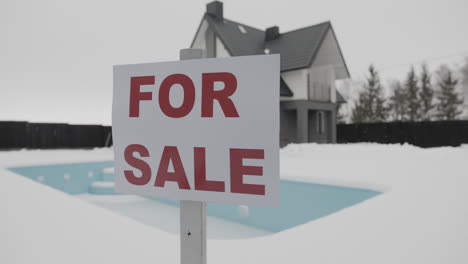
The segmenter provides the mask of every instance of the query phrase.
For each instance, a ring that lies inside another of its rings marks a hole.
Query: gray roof
[[[278,38],[270,41],[265,41],[265,32],[261,30],[236,22],[226,19],[218,22],[209,15],[205,15],[205,17],[224,44],[232,56],[239,56],[265,54],[265,49],[269,50],[270,54],[281,54],[281,71],[286,71],[309,67],[312,63],[314,58],[317,53],[326,34],[331,27],[330,21],[308,27],[280,34]],[[243,34],[239,29],[239,26],[245,27],[247,34]]]
[[[328,21],[320,24],[292,31],[280,34],[278,38],[265,43],[265,48],[269,49],[271,53],[277,53],[281,54],[281,70],[285,71],[309,67],[312,63],[313,59],[317,53],[326,34],[331,25]]]
[[[281,54],[281,67],[281,72],[310,67],[329,29],[331,29],[331,22],[327,22],[280,34],[278,38],[269,41],[265,41],[265,32],[259,29],[223,18],[222,20],[217,20],[205,13],[204,17],[208,22],[227,49],[232,56],[241,56],[265,54],[267,48],[270,54]],[[281,77],[280,84],[280,95],[291,97],[293,93]],[[341,95],[337,91],[337,102],[341,102],[345,101]],[[244,34],[239,30],[239,26],[243,26],[248,34]]]
[[[263,50],[265,34],[264,31],[245,25],[225,19],[220,22],[215,21],[211,16],[205,14],[205,17],[224,44],[232,56],[242,56],[264,54]],[[238,27],[239,25],[243,26],[249,34],[244,34],[240,31]]]

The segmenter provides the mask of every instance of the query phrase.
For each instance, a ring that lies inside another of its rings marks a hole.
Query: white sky
[[[189,46],[205,9],[206,1],[174,1],[140,0],[124,1],[112,0],[82,0],[76,1],[54,0],[1,0],[0,8],[0,120],[21,120],[41,122],[60,122],[110,124],[112,92],[112,65],[155,61],[178,60],[178,50]],[[256,1],[224,0],[224,14],[227,18],[259,28],[278,25],[283,32],[328,20],[332,22],[353,79],[363,78],[369,63],[374,62],[385,80],[395,77],[400,78],[413,62],[417,64],[425,60],[432,64],[453,63],[468,55],[468,0],[432,0],[421,1],[399,0],[364,0],[344,1],[330,0],[280,1],[264,0]]]

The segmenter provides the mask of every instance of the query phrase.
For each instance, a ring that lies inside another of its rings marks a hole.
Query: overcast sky
[[[0,120],[21,120],[41,122],[60,122],[110,124],[111,116],[112,81],[112,65],[145,62],[177,60],[179,50],[189,46],[202,17],[207,1],[109,0],[81,0],[77,1],[55,0],[1,0],[0,8]],[[315,0],[296,1],[246,0],[224,1],[224,14],[226,18],[262,29],[277,24],[282,32],[311,25],[328,20],[332,22],[353,79],[363,78],[367,66],[372,62],[380,69],[385,80],[394,77],[400,78],[410,65],[425,60],[432,64],[448,62],[453,63],[468,54],[468,0],[413,1],[409,0],[361,0],[357,1]]]

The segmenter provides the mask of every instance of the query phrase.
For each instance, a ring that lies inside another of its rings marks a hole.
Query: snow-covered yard
[[[468,263],[468,159],[468,147],[422,149],[411,146],[367,144],[341,145],[302,144],[289,146],[281,150],[281,178],[344,186],[362,187],[382,191],[383,194],[328,216],[279,233],[247,239],[224,240],[212,239],[208,240],[208,263],[425,263]],[[112,159],[112,150],[108,149],[90,150],[12,151],[0,152],[0,208],[2,215],[0,222],[0,263],[179,263],[179,235],[154,228],[10,172],[4,168],[16,166],[89,161],[103,161]]]

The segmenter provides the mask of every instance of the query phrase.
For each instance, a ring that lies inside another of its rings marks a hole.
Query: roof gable
[[[220,20],[216,20],[206,13],[201,21],[205,20],[209,23],[210,27],[221,40],[226,48],[232,56],[239,56],[269,54],[281,54],[281,71],[288,71],[297,69],[306,68],[311,66],[322,44],[327,33],[332,27],[330,22],[326,22],[292,31],[281,33],[278,38],[269,41],[265,41],[265,32],[259,29],[226,19]],[[243,27],[247,33],[242,33],[239,27]]]
[[[200,31],[203,21],[207,21],[210,28],[222,42],[224,46],[231,56],[240,56],[270,54],[281,54],[281,63],[280,68],[282,72],[311,67],[322,45],[326,36],[329,31],[333,32],[333,29],[329,21],[315,25],[283,33],[282,33],[275,39],[269,41],[265,41],[265,32],[259,29],[223,18],[220,20],[215,19],[207,13],[205,13],[193,41],[192,42],[192,47]],[[281,96],[292,96],[292,92],[285,82],[281,78],[280,87]],[[344,62],[346,70],[349,76],[348,70]],[[337,98],[343,99],[339,94]],[[344,59],[339,49],[340,56]],[[243,26],[243,30],[239,29]]]

